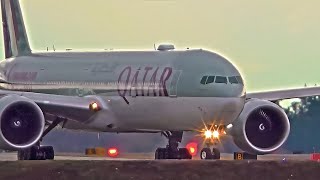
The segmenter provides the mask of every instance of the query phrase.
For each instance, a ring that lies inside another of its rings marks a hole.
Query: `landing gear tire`
[[[212,154],[210,148],[203,148],[200,153],[200,158],[203,159],[212,159]]]
[[[220,159],[220,151],[218,149],[214,148],[213,147],[212,154],[212,159]]]
[[[42,147],[36,146],[31,146],[33,147],[21,150],[18,151],[17,156],[18,160],[44,160],[48,159],[50,160],[54,159],[54,150],[52,146],[40,146]]]
[[[17,155],[17,159],[20,160],[53,160],[54,158],[54,150],[52,146],[40,146],[40,142],[41,142],[43,137],[44,137],[53,129],[60,123],[64,122],[64,124],[67,120],[67,119],[56,117],[56,118],[45,130],[42,135],[41,139],[35,145],[31,147],[26,149],[22,149],[18,151]]]
[[[156,152],[155,153],[155,159],[192,159],[192,155],[190,153],[187,148],[178,148],[178,146],[182,139],[183,132],[181,131],[167,131],[162,133],[168,140],[168,145],[164,148],[157,148]]]
[[[167,157],[165,155],[166,151],[165,153],[166,149],[164,148],[157,148],[156,152],[155,153],[155,159],[166,159],[168,158],[164,158]]]
[[[179,148],[180,159],[192,159],[192,156],[187,148]]]
[[[30,159],[26,157],[28,156],[25,154],[27,154],[26,150],[19,150],[17,154],[18,158],[18,160],[25,160]]]
[[[200,158],[203,159],[207,160],[210,159],[220,159],[220,151],[218,149],[214,148],[213,148],[211,152],[210,148],[203,148],[200,153]]]
[[[43,149],[42,150],[45,154],[45,159],[52,160],[54,159],[54,150],[52,146],[43,146],[39,149]]]
[[[155,159],[192,159],[192,157],[187,148],[179,148],[178,151],[173,151],[168,148],[157,148],[156,152],[155,153]]]

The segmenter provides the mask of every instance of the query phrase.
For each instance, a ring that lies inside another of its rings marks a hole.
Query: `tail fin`
[[[5,58],[9,58],[15,56],[20,56],[29,55],[31,54],[31,50],[29,45],[27,36],[21,11],[19,1],[17,0],[1,0],[2,19],[3,23],[3,33],[5,54]]]

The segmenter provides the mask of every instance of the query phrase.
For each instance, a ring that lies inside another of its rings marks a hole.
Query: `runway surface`
[[[255,180],[300,179],[306,180],[311,179],[320,179],[320,162],[310,160],[310,155],[306,154],[302,155],[272,155],[258,156],[258,160],[233,160],[233,154],[222,154],[222,160],[199,160],[199,158],[193,158],[196,160],[153,160],[153,153],[135,154],[120,154],[118,158],[85,156],[82,154],[57,154],[54,161],[49,160],[43,161],[17,161],[16,153],[0,153],[0,179],[42,179],[46,180],[69,179],[99,179],[103,180],[108,179],[153,180],[176,179],[191,180],[214,179],[223,180],[234,179]]]
[[[120,154],[118,157],[114,158],[106,156],[100,157],[102,156],[87,156],[83,154],[78,153],[57,153],[55,157],[55,160],[105,160],[128,161],[145,160],[153,160],[154,158],[154,154],[152,153],[128,153]],[[301,161],[310,160],[311,155],[309,154],[270,154],[266,155],[259,155],[257,159],[259,160],[268,161],[274,161],[293,160],[297,160]],[[17,154],[15,153],[0,153],[0,161],[16,161],[17,159]],[[225,153],[221,154],[221,160],[233,160],[233,154],[223,154]],[[200,160],[199,156],[195,156],[192,160]]]

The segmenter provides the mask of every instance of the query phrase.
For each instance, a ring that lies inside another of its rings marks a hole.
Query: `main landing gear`
[[[60,123],[63,122],[65,122],[66,119],[61,118],[57,117],[47,128],[43,133],[42,137],[38,143],[37,143],[33,146],[29,148],[19,150],[17,154],[18,161],[19,160],[53,160],[54,158],[54,150],[52,146],[40,146],[40,142],[41,142],[43,137],[46,135]]]
[[[52,146],[44,146],[36,145],[26,149],[20,150],[19,149],[17,156],[18,156],[18,160],[53,160],[54,158],[54,150]]]
[[[157,148],[156,152],[155,153],[155,159],[192,159],[192,157],[187,148],[178,148],[178,146],[182,139],[183,132],[179,131],[167,131],[162,133],[168,140],[168,145],[164,148]]]

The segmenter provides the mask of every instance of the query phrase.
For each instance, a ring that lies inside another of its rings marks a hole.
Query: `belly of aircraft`
[[[110,109],[114,114],[117,124],[115,128],[124,129],[149,130],[199,130],[210,124],[221,124],[226,125],[231,123],[239,116],[244,104],[244,98],[239,98],[207,97],[133,97],[127,98],[129,105],[120,97],[108,97]]]

